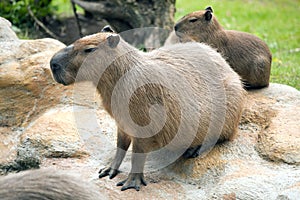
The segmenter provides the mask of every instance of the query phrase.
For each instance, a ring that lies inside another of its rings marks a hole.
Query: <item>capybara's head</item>
[[[210,36],[215,30],[219,28],[219,25],[217,21],[213,15],[213,11],[211,7],[208,7],[204,10],[196,11],[189,14],[183,17],[175,24],[174,29],[176,33],[176,34],[180,39],[182,42],[193,41],[204,42],[206,38]]]
[[[50,65],[54,79],[59,83],[64,85],[68,85],[74,83],[79,69],[87,57],[96,51],[106,52],[111,52],[111,50],[116,48],[120,40],[120,36],[113,31],[109,26],[105,26],[99,33],[84,37],[76,41],[72,44],[57,52],[52,58],[50,62]],[[101,58],[96,57],[100,60]],[[102,54],[104,56],[106,55]]]

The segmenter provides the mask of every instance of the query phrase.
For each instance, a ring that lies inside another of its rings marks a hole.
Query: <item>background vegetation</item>
[[[46,20],[47,17],[50,17],[55,13],[56,7],[50,4],[52,0],[37,0],[39,1],[33,0],[1,0],[0,3],[0,16],[5,18],[9,20],[13,25],[13,28],[16,33],[20,36],[18,37],[25,38],[30,37],[30,31],[32,31],[35,29],[33,28],[34,22],[33,18],[29,13],[29,9],[35,17],[42,21]]]
[[[243,0],[176,0],[176,6],[177,10],[175,18],[176,20],[188,13],[198,10],[203,9],[207,6],[212,6],[215,14],[223,26],[227,29],[233,29],[248,32],[256,35],[266,41],[270,48],[273,55],[273,60],[271,74],[271,82],[281,83],[290,85],[300,90],[300,5],[299,0]],[[41,0],[37,1],[33,0],[6,0],[0,2],[0,16],[7,18],[15,25],[15,30],[21,29],[22,30],[19,34],[22,38],[31,36],[27,33],[32,29],[34,22],[32,18],[28,13],[28,4],[36,17],[42,21],[48,17],[56,17],[69,16],[73,15],[72,8],[69,0]],[[7,3],[12,2],[12,4]]]

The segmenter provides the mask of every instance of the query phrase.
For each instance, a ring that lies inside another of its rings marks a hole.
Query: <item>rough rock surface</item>
[[[6,40],[0,40],[0,122],[0,126],[17,126],[26,125],[35,116],[56,104],[60,101],[61,96],[57,95],[62,93],[66,88],[54,83],[49,68],[49,60],[54,53],[65,46],[65,45],[53,39],[27,40],[19,40],[13,35],[11,35],[10,39],[8,34],[13,30],[8,31],[10,26],[1,26],[0,39],[4,37]],[[0,18],[1,25],[3,22],[3,18]]]
[[[21,136],[20,141],[21,146],[27,149],[35,149],[40,156],[49,157],[81,157],[87,154],[83,149],[83,144],[77,132],[75,122],[73,118],[72,108],[57,108],[55,109],[51,109],[45,113],[32,123],[24,132]]]
[[[14,37],[10,42],[0,43],[10,50],[9,52],[0,51],[0,111],[0,169],[1,173],[37,167],[71,171],[96,184],[101,193],[111,199],[248,199],[288,199],[292,200],[300,199],[300,123],[300,92],[288,86],[277,84],[272,84],[266,89],[249,91],[237,137],[232,141],[217,145],[206,156],[193,159],[180,159],[165,168],[158,168],[160,162],[148,165],[145,176],[149,186],[142,187],[140,192],[129,190],[121,192],[116,183],[126,178],[130,164],[130,151],[121,167],[122,173],[113,179],[104,178],[98,179],[97,175],[100,168],[106,166],[115,152],[116,132],[116,127],[114,122],[102,108],[99,102],[99,97],[94,88],[88,83],[65,87],[58,85],[52,80],[48,63],[55,50],[61,48],[62,44],[52,40],[20,41]]]
[[[7,20],[4,18],[0,17],[0,40],[1,42],[13,40],[18,40],[18,38],[16,34],[11,28],[11,23]]]
[[[271,92],[267,90],[263,90],[261,94],[267,96],[271,99],[275,100],[276,102],[273,107],[277,114],[272,120],[269,126],[263,131],[259,134],[258,143],[257,147],[260,153],[264,156],[271,160],[276,161],[282,161],[291,164],[300,164],[300,125],[299,121],[300,109],[300,95],[299,91],[293,88],[280,85],[276,85],[276,89]],[[271,87],[275,87],[273,84]]]

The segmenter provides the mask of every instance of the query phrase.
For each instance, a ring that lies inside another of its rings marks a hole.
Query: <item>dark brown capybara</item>
[[[248,33],[234,30],[225,30],[220,24],[217,19],[213,14],[213,11],[211,7],[207,7],[206,9],[190,13],[181,19],[175,24],[174,28],[178,37],[181,42],[186,42],[193,41],[205,43],[217,49],[217,51],[221,53],[229,64],[241,77],[245,84],[245,87],[251,89],[260,88],[268,86],[269,82],[271,69],[272,55],[266,43],[256,36]]]

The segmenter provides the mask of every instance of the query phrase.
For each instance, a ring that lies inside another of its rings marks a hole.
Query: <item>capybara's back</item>
[[[144,60],[140,63],[144,63],[135,67],[136,72],[127,80],[136,80],[141,78],[136,74],[141,74],[152,83],[138,87],[134,84],[129,84],[116,91],[121,96],[129,96],[130,92],[136,88],[134,95],[131,96],[129,106],[130,116],[134,122],[141,126],[145,126],[151,122],[150,116],[148,114],[151,105],[156,103],[163,105],[166,112],[166,117],[164,125],[155,136],[139,140],[144,142],[143,148],[147,149],[147,152],[168,145],[172,141],[176,145],[171,148],[178,149],[184,146],[192,148],[203,144],[209,142],[213,145],[218,141],[231,140],[236,133],[242,110],[245,92],[239,76],[228,64],[220,54],[207,45],[199,43],[191,42],[190,43],[170,45],[151,52],[143,54]],[[117,118],[124,115],[124,109],[121,108],[114,114]],[[149,132],[154,131],[150,127]],[[155,122],[156,117],[152,118]],[[153,115],[160,116],[157,113]]]
[[[158,62],[158,66],[160,67],[165,65],[174,71],[176,71],[184,79],[173,77],[176,80],[183,80],[177,84],[189,83],[182,88],[182,93],[188,95],[185,99],[187,105],[194,104],[198,104],[200,120],[198,124],[198,129],[196,137],[192,145],[192,147],[203,143],[205,137],[218,137],[218,141],[231,140],[237,132],[239,120],[241,116],[245,92],[239,76],[227,63],[222,56],[210,47],[200,43],[191,42],[183,45],[181,44],[176,44],[172,46],[165,46],[159,51],[154,51],[150,56]],[[170,107],[175,111],[174,102],[170,102]],[[191,87],[190,92],[188,89],[184,90],[184,87]],[[182,115],[174,115],[175,118],[182,117]],[[174,125],[178,120],[177,118],[172,124]],[[176,86],[180,91],[181,86]],[[186,121],[193,121],[190,119]]]

